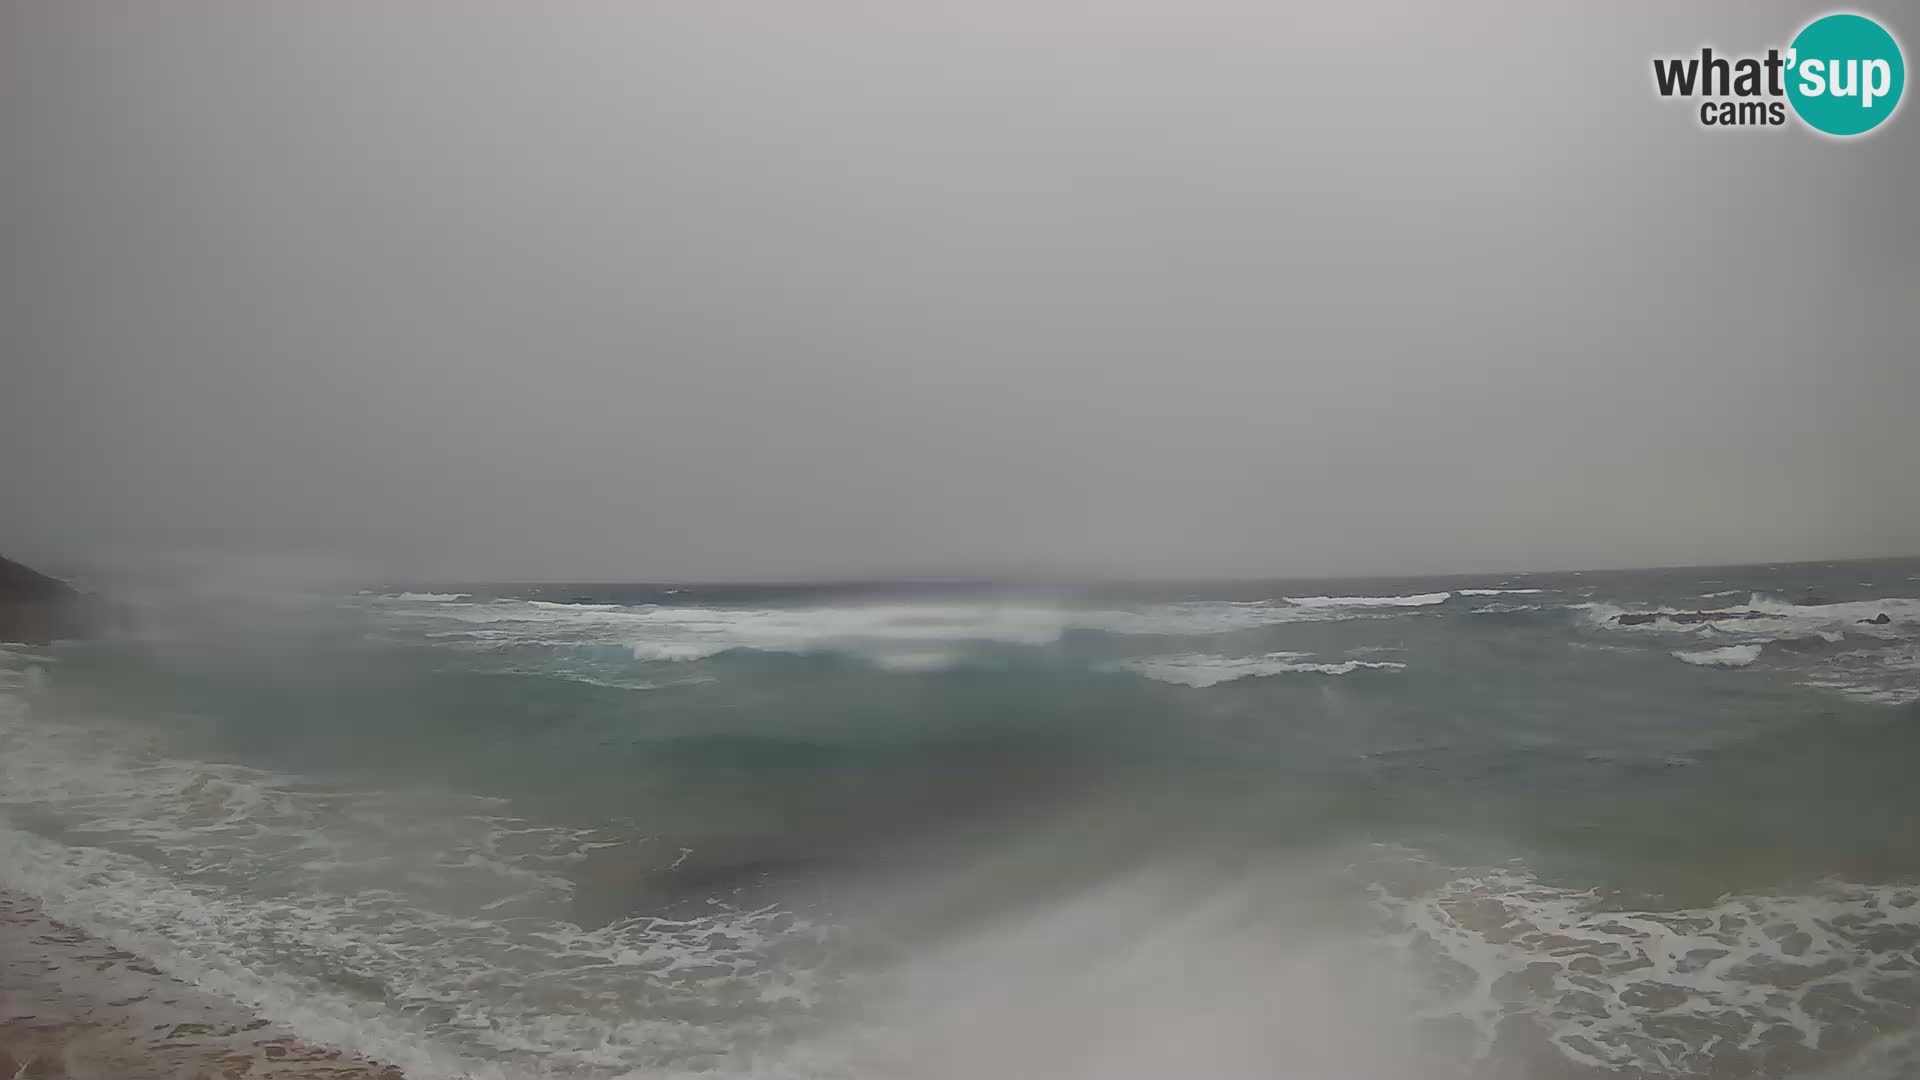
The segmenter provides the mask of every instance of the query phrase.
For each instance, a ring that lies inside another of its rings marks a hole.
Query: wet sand
[[[260,1077],[324,1080],[403,1080],[401,1072],[339,1051],[306,1044],[239,1005],[165,975],[139,958],[47,918],[31,899],[0,891],[0,1080],[236,1080]]]

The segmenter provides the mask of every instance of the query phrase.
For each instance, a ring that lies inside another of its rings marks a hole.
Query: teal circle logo
[[[1827,14],[1805,26],[1793,40],[1789,57],[1787,95],[1798,116],[1812,128],[1832,136],[1855,136],[1871,131],[1894,113],[1904,90],[1905,66],[1899,44],[1888,31],[1872,18],[1850,13]]]

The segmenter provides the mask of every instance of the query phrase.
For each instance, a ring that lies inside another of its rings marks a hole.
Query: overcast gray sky
[[[1780,46],[1820,7],[1784,4],[1302,4],[1143,0],[652,0],[642,3],[0,3],[0,455],[0,549],[58,558],[94,550],[218,546],[336,551],[400,572],[455,577],[642,579],[944,573],[1305,575],[1722,562],[1920,553],[1920,118],[1910,103],[1878,134],[1843,144],[1794,128],[1715,133],[1651,89],[1651,56]],[[1914,51],[1920,12],[1886,4],[1880,14]]]

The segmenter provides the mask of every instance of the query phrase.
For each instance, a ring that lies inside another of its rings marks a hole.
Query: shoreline
[[[143,959],[46,916],[37,900],[0,888],[0,1080],[245,1080],[268,1077],[284,1080],[405,1080],[401,1070],[342,1051],[308,1043],[244,1006],[164,974]]]

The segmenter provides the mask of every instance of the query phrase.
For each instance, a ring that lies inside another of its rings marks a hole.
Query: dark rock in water
[[[1814,593],[1806,593],[1793,602],[1798,606],[1824,606],[1832,602],[1828,599]]]
[[[1625,625],[1645,625],[1664,619],[1675,624],[1688,625],[1724,621],[1763,619],[1777,617],[1769,613],[1756,611],[1697,611],[1693,612],[1665,612],[1625,613],[1615,617],[1616,624]]]
[[[90,632],[97,621],[87,598],[65,583],[0,556],[0,641],[44,644],[57,638],[83,636]]]
[[[1876,625],[1886,625],[1893,622],[1888,614],[1883,612],[1872,618],[1858,620],[1861,624]]]
[[[1694,624],[1728,620],[1746,620],[1776,618],[1773,614],[1756,611],[1743,611],[1739,612],[1688,612],[1676,613],[1671,616],[1671,621],[1682,624]]]

